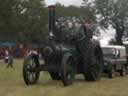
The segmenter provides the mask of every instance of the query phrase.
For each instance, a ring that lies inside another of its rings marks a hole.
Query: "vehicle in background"
[[[126,52],[127,62],[128,64],[128,41],[124,41],[123,43],[126,48]]]
[[[109,78],[113,78],[114,77],[116,72],[119,72],[120,74],[120,76],[122,76],[126,75],[127,71],[127,63],[126,50],[125,46],[110,45],[109,45],[102,46],[102,49],[104,57],[104,61],[103,72],[106,73],[107,73]]]

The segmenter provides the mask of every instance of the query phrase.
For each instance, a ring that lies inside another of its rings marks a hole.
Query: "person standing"
[[[4,61],[6,63],[8,63],[9,55],[9,53],[7,49],[5,50]]]
[[[13,59],[12,50],[11,49],[9,50],[5,50],[5,63],[7,63],[7,68],[11,67],[12,69],[13,67]]]

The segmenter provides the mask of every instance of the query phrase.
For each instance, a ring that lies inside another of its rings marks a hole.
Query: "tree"
[[[43,41],[46,33],[46,29],[47,19],[47,13],[45,5],[44,0],[3,0],[5,1],[0,1],[0,40],[3,41],[12,41],[24,43],[38,43]]]
[[[45,37],[48,32],[48,25],[47,27],[48,21],[48,11],[45,5],[44,0],[3,0],[5,1],[0,1],[0,41],[14,41],[18,43],[39,43],[43,42]],[[94,21],[96,20],[96,18],[93,11],[88,8],[82,7],[84,6],[80,7],[72,6],[66,7],[60,4],[57,4],[56,11],[56,16],[70,16],[83,17],[87,19],[90,18]]]
[[[98,18],[99,16],[98,21],[100,21],[100,25],[104,27],[105,28],[106,28],[110,25],[112,25],[112,27],[116,30],[116,34],[115,38],[116,40],[116,44],[122,45],[122,38],[124,34],[124,33],[126,30],[128,23],[128,10],[127,12],[128,6],[128,0],[92,0],[94,1],[92,5],[94,6],[92,7],[96,9],[96,14]],[[87,0],[86,1],[87,3]]]
[[[126,29],[127,26],[125,25],[128,24],[128,10],[127,12],[128,6],[128,0],[96,0],[95,4],[96,3],[97,12],[100,13],[103,19],[101,19],[101,22],[105,23],[106,25],[111,24],[114,29],[116,30],[116,34],[115,39],[116,37],[116,43],[120,45],[124,44],[122,42],[122,38]]]
[[[97,13],[99,17],[100,24],[104,26],[106,29],[109,25],[113,25],[111,26],[116,30],[116,34],[115,38],[116,40],[116,44],[122,45],[122,38],[124,34],[124,33],[126,30],[128,22],[128,10],[127,12],[128,6],[128,0],[95,0],[95,8]]]
[[[109,45],[116,45],[116,42],[114,38],[111,38],[113,39],[110,39],[109,43],[108,41]]]
[[[15,6],[16,2],[16,0],[3,0],[5,1],[0,0],[0,40],[3,41],[13,41],[14,39],[13,40],[14,34],[13,36],[14,33],[13,28],[14,28],[11,21],[13,14],[13,7]]]
[[[43,41],[46,33],[46,26],[48,18],[46,9],[45,5],[44,0],[20,0],[17,5],[16,7],[15,5],[15,11],[14,16],[15,20],[14,21],[16,22],[12,23],[15,25],[16,30],[18,33],[18,42],[27,43],[39,43]]]
[[[71,5],[67,7],[63,5],[62,5],[59,3],[57,3],[56,6],[56,10],[57,16],[69,16],[74,17],[72,16],[80,17],[84,17],[86,19],[92,19],[94,22],[96,19],[96,18],[93,10],[90,10],[89,8],[82,6],[79,7]]]

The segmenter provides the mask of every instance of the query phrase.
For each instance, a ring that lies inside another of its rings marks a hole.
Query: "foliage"
[[[77,17],[81,17],[87,20],[90,19],[94,21],[96,20],[96,18],[94,13],[95,12],[89,9],[90,8],[86,8],[83,6],[79,7],[71,5],[67,7],[64,6],[58,3],[57,2],[56,7],[57,16],[66,16],[75,17],[73,16]]]
[[[4,0],[4,2],[1,0],[0,1],[0,39],[1,41],[5,41],[4,37],[5,38],[6,36],[6,40],[9,40],[10,38],[10,33],[13,34],[15,33],[11,30],[13,30],[12,22],[11,21],[13,13],[13,8],[15,5],[16,1],[14,0]],[[12,38],[13,40],[13,36],[12,34]]]
[[[116,36],[115,36],[117,44],[122,44],[122,37],[126,31],[128,23],[128,10],[127,12],[128,6],[128,0],[92,0],[94,1],[93,4],[92,3],[94,9],[95,9],[97,17],[98,17],[98,21],[100,21],[100,25],[105,28],[108,28],[109,25],[113,25],[112,26],[116,31]],[[87,0],[86,1],[87,3]]]
[[[1,0],[0,3],[0,41],[12,41],[20,43],[39,43],[43,42],[45,37],[48,32],[48,11],[46,6],[44,0],[4,0],[4,2]],[[96,16],[95,18],[94,11],[89,10],[89,8],[82,7],[70,6],[66,7],[58,3],[57,2],[56,9],[56,15],[57,17],[62,16],[69,16],[73,17],[74,16],[79,17],[83,17],[87,19],[85,20],[92,19],[95,23]]]
[[[0,1],[0,31],[1,41],[13,41],[25,43],[25,42],[27,43],[34,42],[38,42],[42,41],[43,37],[44,34],[45,36],[46,28],[47,16],[47,12],[45,6],[45,4],[43,0],[4,0],[4,2]]]
[[[83,24],[86,22],[88,22],[88,20],[92,21],[93,25],[92,23],[93,27],[93,29],[91,30],[93,30],[95,35],[99,35],[100,34],[99,31],[96,20],[95,11],[95,10],[89,8],[91,7],[86,7],[82,5],[82,6],[79,7],[71,5],[67,7],[64,6],[59,3],[57,3],[56,6],[56,13],[57,17],[66,17],[70,18],[70,19],[74,17],[75,18],[79,19],[78,22],[80,19],[80,23]]]
[[[22,0],[17,4],[19,5],[15,8],[19,10],[15,10],[16,14],[14,14],[14,17],[17,18],[14,23],[16,29],[18,26],[18,31],[17,29],[18,35],[18,41],[24,43],[24,42],[29,43],[38,43],[42,41],[44,37],[46,31],[47,15],[47,14],[44,2],[43,0]]]
[[[116,41],[113,37],[111,40],[110,38],[109,45],[116,45]]]

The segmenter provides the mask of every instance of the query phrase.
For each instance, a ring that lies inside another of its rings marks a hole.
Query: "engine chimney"
[[[55,30],[55,5],[50,5],[52,6],[48,6],[49,12],[49,34],[53,34]]]

